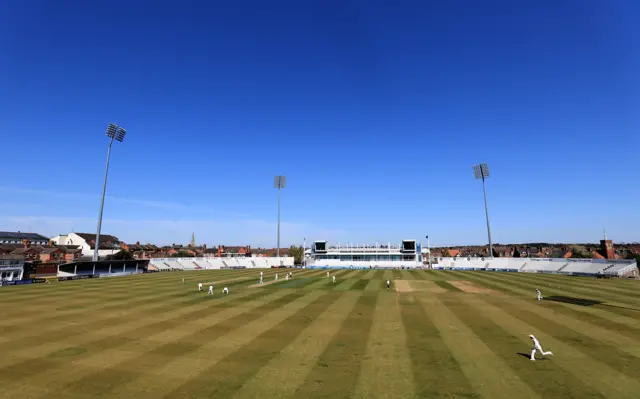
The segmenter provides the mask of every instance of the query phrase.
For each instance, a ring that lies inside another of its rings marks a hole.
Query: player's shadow
[[[530,352],[529,354],[520,352],[518,352],[517,355],[519,355],[528,359],[530,359]],[[549,359],[543,358],[536,358],[536,360],[547,360]]]
[[[590,306],[602,304],[602,301],[593,300],[584,298],[579,298],[563,296],[548,296],[543,298],[546,299],[544,300],[559,302],[572,304],[582,306]]]

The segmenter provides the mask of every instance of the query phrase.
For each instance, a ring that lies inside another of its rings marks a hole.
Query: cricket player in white
[[[329,271],[326,271],[328,272],[326,273],[328,278],[330,275]]]
[[[214,285],[211,285],[209,286],[208,295],[212,295],[212,296],[214,295],[213,286]]]
[[[275,275],[275,279],[277,282],[278,278],[278,273],[276,273]]]
[[[285,280],[287,280],[288,282],[289,278],[289,274],[287,273],[285,276]]]
[[[203,284],[200,282],[198,284],[198,291],[202,291]]]
[[[387,289],[391,288],[390,287],[390,281],[388,280],[387,279],[386,284]]]
[[[333,280],[334,285],[336,282],[336,276],[334,275],[332,276]]]
[[[227,287],[224,287],[223,290],[223,294],[227,294],[228,296],[229,292],[229,291]]]
[[[542,295],[540,290],[536,288],[537,298],[537,300],[541,300],[542,299]]]
[[[182,279],[182,283],[184,284],[185,283],[185,279],[183,277]]]
[[[552,355],[554,354],[551,351],[545,352],[542,348],[539,342],[534,335],[529,335],[530,338],[533,342],[533,346],[530,360],[535,361],[535,355],[536,351],[540,351],[540,352],[543,356]]]

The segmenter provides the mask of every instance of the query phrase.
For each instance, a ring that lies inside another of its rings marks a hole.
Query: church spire
[[[190,245],[191,247],[195,247],[196,245],[195,237],[195,233],[192,232],[192,236],[191,238]]]

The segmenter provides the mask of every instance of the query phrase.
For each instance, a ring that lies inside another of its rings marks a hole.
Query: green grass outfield
[[[385,270],[362,271],[340,270],[334,286],[322,270],[294,270],[294,280],[284,282],[284,271],[279,271],[281,281],[254,288],[259,270],[225,270],[164,273],[0,288],[0,398],[295,398],[599,398],[640,398],[640,282],[517,273]],[[555,356],[533,362],[528,359],[531,345],[528,334],[536,334],[545,350],[552,350]],[[215,297],[197,292],[197,282],[226,281],[215,285]],[[545,294],[545,301],[534,300],[536,286]],[[275,270],[265,270],[265,282],[272,281]],[[392,290],[384,289],[385,279],[393,280]],[[221,296],[223,286],[229,286],[232,295]]]

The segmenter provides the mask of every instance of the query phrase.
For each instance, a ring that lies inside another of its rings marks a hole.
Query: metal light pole
[[[490,257],[493,258],[493,250],[491,234],[489,216],[488,209],[486,192],[485,183],[485,179],[489,177],[489,171],[488,164],[485,163],[481,164],[473,165],[474,175],[476,179],[481,179],[482,181],[484,197],[485,209],[487,228],[489,245]]]
[[[107,154],[107,156],[103,186],[99,213],[97,229],[93,259],[94,262],[99,260],[99,249],[101,226],[103,214],[104,201],[106,192],[107,181],[111,149],[114,139],[122,143],[126,133],[126,130],[114,124],[109,124],[105,134],[110,138]]]
[[[428,266],[430,270],[432,267],[431,260],[430,243],[429,235],[426,236],[427,241],[428,255]]]
[[[277,234],[277,257],[279,263],[280,253],[280,190],[286,187],[286,176],[279,175],[274,177],[274,186],[278,191],[278,211]]]

